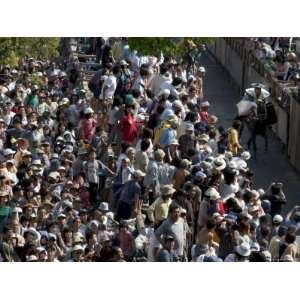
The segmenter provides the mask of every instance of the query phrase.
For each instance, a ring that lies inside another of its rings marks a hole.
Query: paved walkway
[[[289,162],[282,150],[282,146],[278,139],[272,135],[269,135],[269,150],[266,154],[264,151],[264,142],[261,137],[257,137],[257,160],[251,159],[249,164],[254,173],[254,183],[256,188],[267,188],[271,182],[278,181],[284,183],[284,189],[288,202],[285,208],[285,212],[289,211],[294,205],[300,205],[300,176],[295,170]],[[241,98],[237,89],[233,87],[227,74],[223,69],[221,65],[216,63],[213,57],[207,53],[201,59],[201,63],[207,68],[207,74],[205,80],[205,98],[211,102],[211,111],[218,116],[220,124],[227,128],[231,125],[232,121],[236,114],[236,104]],[[243,146],[245,146],[248,135],[247,129],[245,129],[243,134],[242,141]]]

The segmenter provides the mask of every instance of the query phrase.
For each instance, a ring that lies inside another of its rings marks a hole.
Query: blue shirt
[[[159,143],[162,148],[167,147],[175,138],[176,140],[176,131],[171,128],[167,128],[162,132]]]
[[[124,202],[130,205],[132,205],[134,201],[134,199],[136,195],[137,194],[141,195],[141,187],[138,182],[136,182],[135,180],[131,180],[127,182],[123,186],[120,197],[120,202]]]

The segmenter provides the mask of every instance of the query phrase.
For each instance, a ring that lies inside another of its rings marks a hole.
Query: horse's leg
[[[247,149],[250,150],[252,141],[252,134],[251,134],[248,140],[247,145]]]
[[[256,138],[256,134],[253,134],[252,140],[253,144],[254,156],[255,160],[257,158],[256,155],[257,151]]]
[[[265,143],[265,152],[268,152],[268,136],[266,131],[265,133],[265,137],[264,135]]]

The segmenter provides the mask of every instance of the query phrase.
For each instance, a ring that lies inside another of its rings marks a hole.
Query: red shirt
[[[134,142],[134,141],[138,136],[138,131],[136,122],[133,116],[129,114],[130,115],[124,115],[120,123],[120,129],[121,133],[122,141],[130,144]]]

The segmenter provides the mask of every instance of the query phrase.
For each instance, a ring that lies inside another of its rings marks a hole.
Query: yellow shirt
[[[170,199],[166,202],[161,199],[163,198],[158,198],[158,199],[154,201],[150,207],[148,208],[147,213],[149,220],[156,223],[165,220],[168,216],[169,208],[172,202],[172,199]]]

